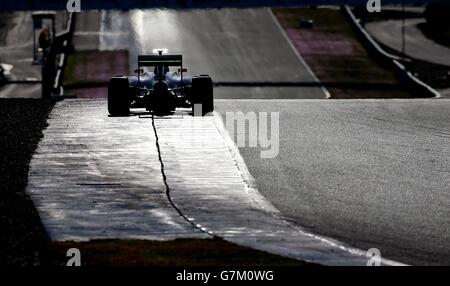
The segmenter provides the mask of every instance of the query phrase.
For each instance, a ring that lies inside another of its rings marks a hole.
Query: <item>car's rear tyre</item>
[[[194,116],[200,115],[203,116],[213,111],[214,109],[213,88],[213,84],[211,79],[209,76],[205,76],[197,76],[192,78],[191,92],[191,96],[192,112]],[[201,103],[201,110],[202,111],[198,110]]]
[[[128,116],[130,113],[130,91],[128,79],[125,77],[114,77],[110,79],[108,86],[108,111],[110,115],[115,116]]]

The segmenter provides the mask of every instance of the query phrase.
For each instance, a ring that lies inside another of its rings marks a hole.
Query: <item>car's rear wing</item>
[[[166,55],[162,54],[165,50],[160,50],[158,55],[138,55],[138,68],[137,70],[139,87],[140,85],[140,75],[142,71],[142,67],[166,66],[173,66],[180,67],[179,70],[181,78],[181,83],[183,83],[183,74],[186,70],[183,68],[182,55]]]
[[[138,58],[138,67],[161,66],[177,66],[182,67],[182,55],[139,55]]]

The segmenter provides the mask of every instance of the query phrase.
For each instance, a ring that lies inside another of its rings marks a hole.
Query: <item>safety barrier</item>
[[[48,98],[62,96],[64,92],[62,87],[64,76],[64,71],[67,61],[67,56],[72,47],[72,38],[75,26],[75,14],[69,13],[68,19],[66,25],[66,29],[55,36],[55,37],[49,50],[44,57],[44,62],[42,68],[42,98]]]
[[[393,70],[395,75],[402,85],[404,85],[415,97],[440,97],[440,93],[416,77],[410,72],[405,67],[401,62],[401,57],[389,53],[382,49],[380,45],[373,39],[356,18],[349,6],[344,6],[342,10],[358,38],[369,53],[373,57],[381,64]]]
[[[55,47],[55,51],[59,56],[59,60],[56,67],[56,71],[52,89],[52,96],[60,96],[64,94],[63,88],[62,84],[64,79],[64,70],[67,62],[67,58],[72,46],[72,42],[73,34],[75,26],[75,13],[69,13],[68,22],[67,20],[66,30],[57,35],[54,43]]]

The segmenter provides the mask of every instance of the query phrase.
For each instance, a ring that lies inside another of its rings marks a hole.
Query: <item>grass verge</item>
[[[402,98],[411,96],[401,85],[390,70],[387,70],[373,60],[356,38],[349,24],[339,10],[326,8],[315,9],[303,8],[278,8],[273,10],[281,25],[285,30],[291,41],[321,82],[340,85],[337,87],[328,88],[333,98]],[[309,19],[314,21],[314,26],[310,28],[301,28],[300,19]]]
[[[29,163],[42,135],[42,131],[46,126],[46,119],[54,104],[52,101],[37,99],[0,99],[0,200],[0,265],[39,265],[48,239],[46,233],[32,202],[25,192],[27,182]]]
[[[80,250],[81,258],[81,264],[84,266],[115,266],[164,267],[184,267],[215,266],[220,267],[231,266],[235,267],[248,266],[305,266],[307,263],[255,250],[224,241],[220,239],[179,239],[171,241],[120,240],[95,240],[88,242],[52,242],[49,247],[49,260],[53,266],[64,266],[67,261],[66,253],[69,248],[76,248]]]
[[[87,51],[79,51],[69,55],[65,71],[64,85],[80,84],[87,83],[94,83],[108,81],[110,77],[115,75],[126,74],[128,73],[128,51],[123,50],[113,51],[105,51],[89,50]]]
[[[65,70],[64,83],[67,93],[76,95],[81,98],[98,98],[107,97],[107,88],[102,85],[107,83],[112,76],[129,74],[129,66],[128,62],[129,56],[128,51],[123,50],[111,51],[105,51],[89,50],[87,51],[79,51],[69,56]],[[79,88],[82,87],[89,87],[87,88]]]

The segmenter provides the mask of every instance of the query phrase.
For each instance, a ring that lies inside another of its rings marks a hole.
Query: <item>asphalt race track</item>
[[[99,49],[128,49],[130,53],[130,69],[134,70],[137,64],[136,60],[138,54],[151,53],[153,48],[168,48],[170,53],[178,53],[183,54],[184,65],[188,68],[188,73],[193,75],[210,74],[215,82],[251,82],[255,83],[280,82],[314,82],[314,78],[300,60],[284,37],[267,9],[248,9],[244,10],[234,9],[176,11],[164,10],[137,10],[129,12],[107,11],[98,16],[101,23],[99,45]],[[230,88],[216,88],[215,98],[325,98],[323,91],[317,87],[294,88],[290,87],[278,87],[264,88],[256,86],[251,88],[234,87]],[[89,19],[96,26],[97,20],[90,14]]]
[[[273,159],[260,159],[260,150],[256,148],[241,148],[242,154],[263,195],[270,201],[289,219],[314,232],[330,236],[362,249],[376,247],[388,258],[412,264],[432,264],[450,261],[450,250],[447,242],[450,229],[448,188],[449,182],[449,117],[447,110],[450,101],[441,100],[319,101],[289,100],[220,100],[215,103],[218,111],[275,111],[280,112],[280,155]],[[210,74],[215,81],[300,81],[313,81],[312,76],[293,51],[266,9],[247,10],[223,9],[203,11],[174,12],[163,10],[125,12],[103,12],[101,18],[103,31],[120,33],[100,36],[100,48],[122,48],[116,38],[126,34],[121,32],[129,28],[130,67],[134,68],[134,61],[138,53],[150,52],[154,48],[168,47],[172,53],[182,53],[190,74]],[[318,88],[257,88],[216,88],[215,98],[255,98],[259,99],[324,98],[324,93]]]
[[[421,18],[405,19],[405,53],[412,58],[439,65],[450,67],[450,48],[438,44],[427,38],[417,26],[424,23],[425,19]],[[402,22],[401,20],[390,20],[386,21],[369,22],[365,25],[368,32],[378,41],[392,49],[401,52],[402,48],[401,38]],[[439,89],[442,97],[450,97],[450,88]]]
[[[258,185],[260,192],[290,220],[311,231],[332,237],[362,249],[379,248],[383,256],[410,264],[436,264],[450,261],[450,250],[447,242],[450,229],[448,188],[449,184],[449,116],[447,110],[450,100],[369,100],[365,101],[289,100],[284,99],[316,99],[325,98],[323,91],[316,87],[286,88],[241,88],[215,88],[216,105],[217,111],[255,111],[280,112],[280,155],[273,159],[260,159],[260,148],[241,148],[242,155]],[[176,12],[165,10],[155,10],[123,12],[102,12],[97,15],[87,14],[94,25],[99,21],[101,31],[98,42],[100,49],[130,49],[130,69],[134,70],[136,57],[140,53],[150,53],[153,48],[169,48],[171,53],[182,53],[189,74],[210,74],[215,81],[243,82],[291,81],[310,82],[314,79],[286,41],[267,9],[244,10],[223,9],[219,10]],[[233,100],[241,98],[253,100]]]
[[[448,239],[450,228],[449,210],[450,162],[450,115],[448,111],[450,100],[350,100],[244,101],[218,101],[215,108],[223,115],[228,111],[240,110],[244,112],[280,112],[280,133],[279,156],[273,159],[260,159],[260,148],[239,148],[251,174],[257,181],[259,191],[288,218],[315,233],[327,235],[362,249],[379,248],[382,256],[409,264],[448,264],[450,260],[450,246]]]
[[[272,159],[260,159],[260,148],[240,148],[241,152],[262,193],[288,220],[316,233],[332,237],[364,250],[375,247],[379,248],[383,257],[411,264],[450,264],[450,245],[448,241],[450,229],[449,197],[450,173],[450,128],[449,99],[416,100],[322,100],[327,96],[319,87],[249,87],[224,87],[215,89],[216,109],[223,114],[227,111],[258,112],[280,112],[280,138],[279,155]],[[151,53],[153,48],[168,48],[171,53],[181,53],[190,74],[210,74],[214,81],[241,82],[313,82],[314,78],[285,38],[267,9],[238,10],[233,9],[183,11],[155,10],[120,12],[112,11],[86,14],[93,26],[98,25],[98,48],[102,50],[126,49],[130,50],[130,69],[134,70],[138,53]]]
[[[405,53],[410,57],[437,64],[442,65],[450,66],[450,49],[434,42],[426,37],[417,26],[422,23],[426,23],[426,20],[422,18],[405,19]],[[397,51],[401,52],[402,48],[401,36],[402,28],[402,20],[388,20],[390,21],[374,22],[366,24],[367,31],[373,35],[376,40]]]

